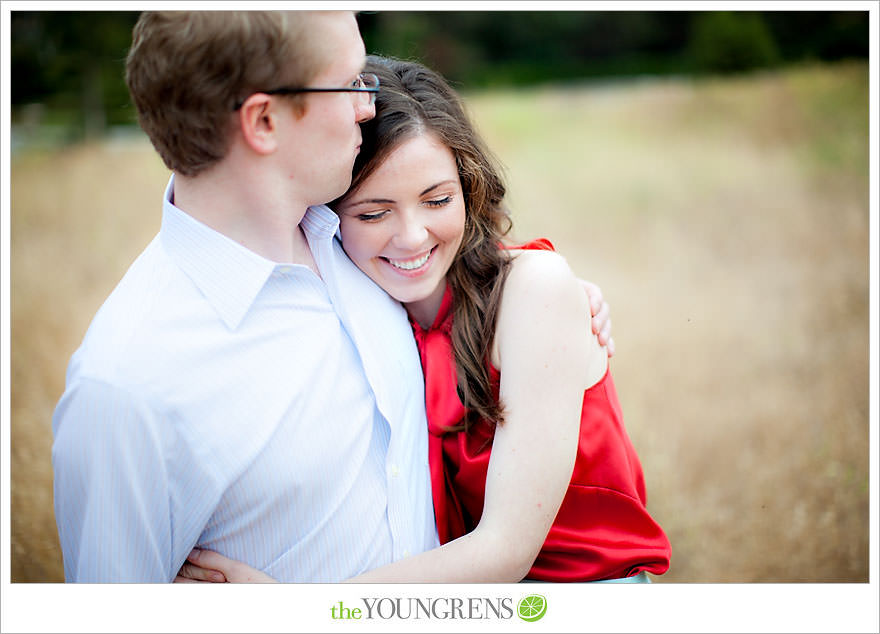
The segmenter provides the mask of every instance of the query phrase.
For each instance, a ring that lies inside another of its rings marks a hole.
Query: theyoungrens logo
[[[470,597],[466,598],[452,597],[419,598],[381,597],[361,597],[361,605],[345,605],[342,600],[330,607],[331,618],[335,620],[387,620],[391,619],[408,620],[505,620],[512,619],[515,613],[522,621],[533,622],[542,618],[547,610],[546,598],[540,595],[530,595],[521,599],[514,609],[514,601],[509,597]]]

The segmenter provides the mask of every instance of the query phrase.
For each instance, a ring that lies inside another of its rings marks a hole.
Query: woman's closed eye
[[[425,204],[432,207],[440,207],[448,204],[452,201],[452,197],[453,196],[449,195],[439,199],[433,199],[424,201],[424,205]]]
[[[357,219],[366,222],[373,222],[379,220],[389,213],[389,210],[382,210],[378,211],[368,212],[361,213],[356,216]]]

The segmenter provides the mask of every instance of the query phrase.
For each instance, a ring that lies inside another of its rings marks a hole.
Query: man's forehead
[[[332,14],[333,21],[324,22],[320,32],[314,40],[321,50],[320,70],[315,76],[333,76],[340,75],[339,79],[346,79],[362,71],[366,62],[366,50],[358,28],[352,12],[327,12]],[[347,24],[339,18],[343,18],[350,23]]]

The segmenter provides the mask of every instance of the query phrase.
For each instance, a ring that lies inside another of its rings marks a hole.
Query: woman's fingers
[[[194,581],[213,582],[225,582],[226,578],[223,573],[216,570],[201,567],[188,561],[183,564],[177,576]]]

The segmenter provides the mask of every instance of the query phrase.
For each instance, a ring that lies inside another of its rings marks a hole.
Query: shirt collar
[[[316,205],[308,208],[306,213],[300,224],[305,232],[309,239],[325,239],[335,236],[339,236],[339,227],[340,223],[339,218],[330,208],[325,205]]]
[[[160,234],[164,247],[170,256],[199,289],[209,303],[217,312],[228,328],[236,329],[250,308],[277,264],[247,249],[233,240],[202,223],[173,205],[174,178],[172,174],[165,192]]]

